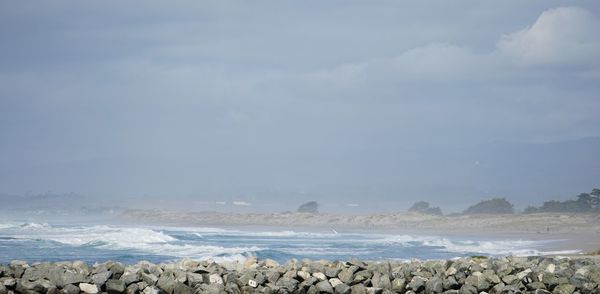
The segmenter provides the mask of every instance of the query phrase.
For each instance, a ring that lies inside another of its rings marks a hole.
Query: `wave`
[[[53,226],[46,223],[0,223],[0,236],[28,241],[47,241],[65,248],[75,248],[92,251],[96,249],[113,254],[123,254],[161,256],[177,258],[186,257],[197,259],[234,260],[244,260],[250,256],[275,256],[280,261],[293,257],[323,258],[327,259],[344,258],[355,256],[368,259],[398,259],[403,260],[411,257],[422,258],[447,258],[476,254],[496,256],[509,255],[532,255],[557,254],[556,251],[549,252],[539,251],[544,247],[544,241],[514,240],[474,240],[436,236],[421,236],[359,233],[301,232],[289,230],[271,231],[244,231],[206,227],[136,227],[99,225],[89,226]],[[561,251],[561,254],[572,254],[578,251]]]
[[[409,247],[426,246],[435,248],[435,250],[460,254],[483,254],[495,256],[508,255],[523,256],[553,254],[553,252],[545,252],[534,248],[541,247],[542,242],[538,241],[522,240],[453,240],[448,238],[437,236],[421,236],[399,235],[385,237],[381,239],[371,240],[371,242],[387,244],[399,244],[405,247]],[[580,252],[576,250],[569,252]]]
[[[221,260],[235,259],[242,260],[253,253],[262,249],[255,246],[228,247],[202,244],[190,244],[183,242],[163,231],[146,228],[124,227],[105,226],[101,225],[85,227],[54,227],[47,224],[38,224],[28,223],[18,226],[5,226],[1,228],[11,229],[13,238],[24,240],[42,240],[51,241],[68,246],[89,247],[111,250],[127,250],[168,256],[197,258],[201,259],[214,258]],[[197,238],[203,237],[197,233]]]

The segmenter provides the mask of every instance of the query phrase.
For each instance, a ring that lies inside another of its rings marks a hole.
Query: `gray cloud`
[[[573,7],[561,7],[562,1],[527,2],[515,1],[482,5],[478,2],[440,3],[434,11],[426,3],[410,2],[258,3],[229,2],[207,3],[164,3],[151,1],[142,6],[125,3],[3,3],[0,12],[0,133],[4,137],[0,145],[1,183],[11,194],[31,190],[75,191],[93,195],[171,194],[176,195],[242,195],[252,187],[252,198],[273,190],[281,197],[302,191],[334,199],[346,195],[374,194],[381,199],[408,201],[414,195],[425,197],[441,190],[476,198],[485,196],[484,189],[456,169],[433,171],[437,154],[497,142],[546,143],[600,135],[599,101],[598,26],[599,5],[592,1],[572,1]],[[591,188],[574,182],[561,191],[585,191]],[[525,195],[525,188],[508,189],[505,196]],[[476,160],[464,153],[458,161],[471,163]],[[445,180],[444,175],[455,173],[458,177]]]

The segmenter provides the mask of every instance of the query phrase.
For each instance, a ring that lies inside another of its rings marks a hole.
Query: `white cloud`
[[[533,25],[520,31],[503,36],[497,44],[497,51],[514,60],[519,64],[527,66],[552,65],[580,65],[586,63],[595,58],[600,50],[599,23],[587,10],[577,7],[561,7],[544,11]]]
[[[474,54],[467,48],[445,43],[433,43],[422,47],[418,47],[407,51],[393,59],[391,62],[396,71],[404,75],[416,78],[423,77],[436,78],[443,78],[445,79],[454,77],[458,74],[467,74],[483,62],[483,58]]]
[[[541,76],[536,67],[533,72],[526,69],[528,67],[552,66],[565,67],[579,67],[579,72],[586,72],[590,76],[590,69],[597,68],[600,49],[599,21],[588,10],[577,7],[562,7],[545,10],[532,25],[522,30],[501,36],[493,50],[486,52],[476,52],[469,47],[443,42],[436,42],[406,50],[395,56],[372,59],[343,64],[336,67],[318,71],[310,75],[312,82],[317,81],[337,88],[344,87],[354,87],[377,84],[393,83],[399,81],[412,82],[432,82],[479,81],[487,79],[515,80],[522,76]]]

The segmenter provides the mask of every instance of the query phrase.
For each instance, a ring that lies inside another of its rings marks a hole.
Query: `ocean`
[[[357,258],[365,260],[378,260],[445,259],[476,255],[494,256],[515,255],[538,255],[562,253],[569,254],[577,253],[576,251],[554,252],[545,251],[553,241],[542,241],[502,238],[443,237],[445,236],[341,232],[330,230],[316,232],[269,229],[241,229],[202,227],[137,226],[127,225],[100,225],[96,224],[78,225],[25,222],[0,222],[0,263],[6,263],[16,259],[31,262],[46,262],[70,260],[82,260],[90,263],[114,260],[129,264],[144,260],[155,262],[165,262],[177,260],[182,258],[224,260],[243,260],[253,255],[261,259],[270,258],[282,263],[292,258],[303,259],[347,260],[351,258]]]

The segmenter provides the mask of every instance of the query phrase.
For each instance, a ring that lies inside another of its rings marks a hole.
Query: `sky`
[[[0,7],[0,193],[15,194],[52,192],[74,192],[110,202],[126,199],[191,199],[200,209],[222,201],[246,201],[258,209],[284,209],[314,199],[333,209],[343,210],[347,203],[376,210],[402,210],[420,198],[450,208],[498,195],[524,206],[552,198],[569,198],[600,185],[599,151],[593,151],[598,142],[584,139],[600,137],[600,4],[596,1],[491,1],[450,1],[143,1],[2,1]],[[511,150],[523,150],[512,165],[503,165]],[[569,154],[561,153],[561,142],[571,142]],[[535,158],[531,164],[528,154],[553,154]],[[553,167],[541,175],[539,166]]]

